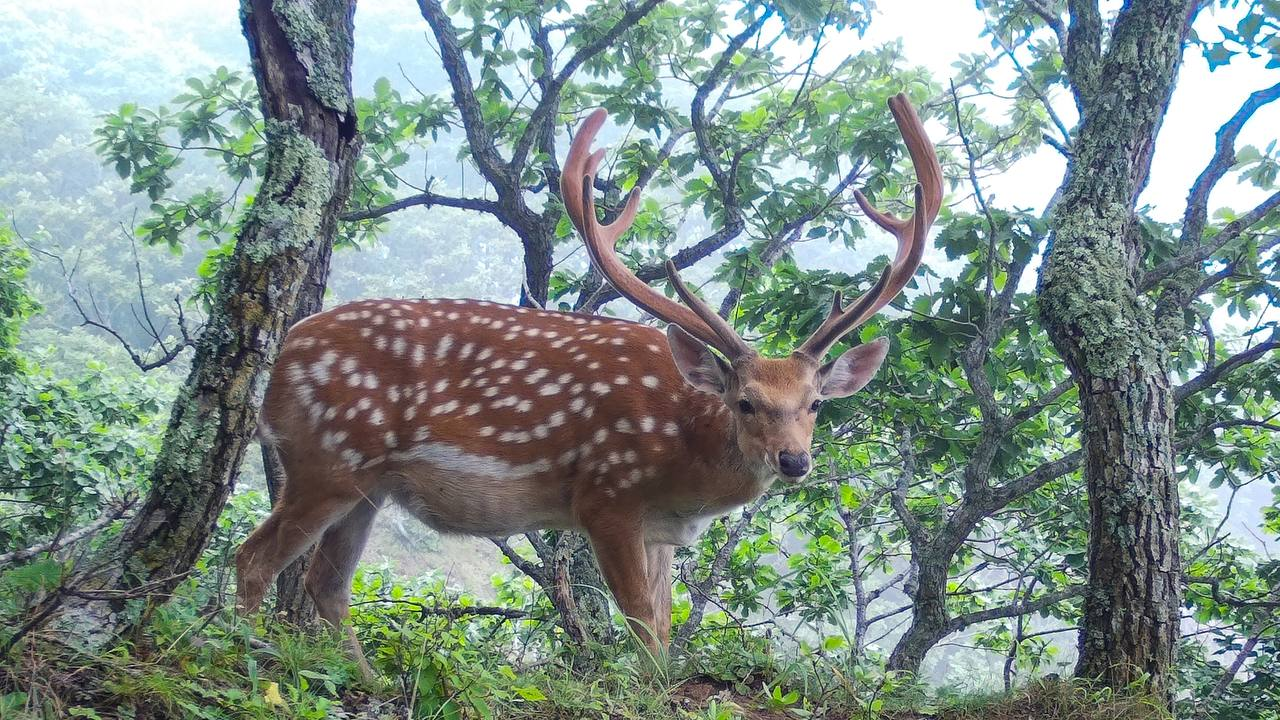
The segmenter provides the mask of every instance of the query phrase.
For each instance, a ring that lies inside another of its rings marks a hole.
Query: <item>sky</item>
[[[1152,205],[1154,217],[1162,221],[1176,221],[1181,217],[1189,187],[1213,155],[1215,130],[1236,111],[1250,92],[1280,81],[1280,71],[1265,69],[1264,63],[1237,57],[1230,66],[1211,73],[1200,55],[1188,52],[1156,148],[1150,182],[1139,203]],[[938,79],[952,76],[951,64],[962,54],[990,48],[981,37],[984,19],[973,3],[960,0],[935,0],[927,2],[880,2],[863,42],[873,45],[902,38],[905,58],[928,67]],[[1015,165],[1004,176],[991,179],[991,188],[998,204],[1029,208],[1042,208],[1062,179],[1064,161],[1053,148],[1043,147],[1036,155]],[[1260,109],[1241,134],[1237,146],[1252,144],[1263,146],[1276,137],[1280,122],[1280,104]],[[1226,205],[1242,208],[1252,206],[1266,195],[1260,190],[1225,180],[1211,199],[1211,206]],[[1220,37],[1218,25],[1234,25],[1237,14],[1232,11],[1208,9],[1201,14],[1194,29],[1204,38]],[[1064,90],[1050,97],[1065,119],[1075,117],[1073,102]]]
[[[1181,217],[1187,190],[1213,153],[1213,134],[1251,91],[1272,84],[1280,77],[1280,72],[1265,69],[1263,61],[1235,58],[1229,67],[1212,74],[1199,54],[1189,53],[1181,70],[1178,85],[1158,141],[1150,182],[1140,202],[1151,205],[1155,218],[1171,222]],[[171,66],[177,78],[221,65],[243,66],[244,56],[230,58],[207,52],[201,37],[159,38],[156,31],[196,15],[208,19],[208,33],[240,35],[236,2],[228,0],[197,4],[159,0],[98,0],[87,5],[79,0],[16,0],[18,5],[62,8],[66,12],[93,16],[95,25],[140,53],[156,54],[155,61]],[[851,31],[831,35],[824,56],[832,63],[842,55],[834,49],[845,44],[850,54],[901,38],[906,59],[927,67],[941,83],[953,75],[952,65],[962,54],[989,50],[989,41],[982,38],[983,18],[973,2],[966,0],[881,0],[863,37]],[[1062,179],[1063,158],[1046,146],[989,182],[996,204],[1033,209],[1042,208]],[[359,84],[360,47],[380,43],[379,26],[390,23],[426,28],[413,0],[361,0],[357,10],[357,79]],[[1239,144],[1264,145],[1275,137],[1280,123],[1280,103],[1260,110],[1241,134]],[[1249,207],[1263,197],[1263,192],[1225,180],[1212,198],[1211,206]],[[1219,37],[1218,24],[1233,25],[1240,11],[1211,8],[1202,12],[1195,29],[1203,38]],[[1063,90],[1053,95],[1054,105],[1068,122],[1075,117],[1074,105]],[[431,60],[424,45],[406,59],[406,69]],[[184,51],[156,53],[159,42]],[[796,53],[807,53],[809,48],[795,48]]]

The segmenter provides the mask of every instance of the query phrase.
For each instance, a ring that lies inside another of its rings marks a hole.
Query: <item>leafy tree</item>
[[[1219,132],[1214,159],[1194,186],[1182,224],[1159,223],[1133,207],[1176,64],[1216,45],[1180,35],[1181,20],[1148,35],[1135,29],[1168,3],[1134,3],[1106,18],[1087,3],[984,2],[990,51],[961,58],[950,88],[905,63],[893,46],[842,58],[820,73],[825,35],[866,21],[859,5],[843,16],[788,3],[597,4],[577,15],[558,5],[463,4],[448,8],[425,0],[419,5],[439,49],[448,94],[412,91],[381,80],[355,108],[366,144],[340,236],[362,245],[410,207],[430,207],[432,218],[490,218],[510,231],[485,249],[506,244],[523,255],[523,300],[598,311],[615,295],[579,262],[552,263],[578,245],[559,209],[557,147],[583,110],[602,104],[628,131],[598,185],[608,216],[630,188],[646,189],[641,214],[619,250],[645,279],[659,281],[664,255],[727,286],[721,309],[766,352],[783,352],[815,325],[834,291],[855,292],[875,275],[803,270],[867,245],[861,221],[845,196],[859,185],[883,206],[907,201],[912,183],[882,101],[903,88],[936,126],[954,193],[934,242],[943,254],[897,305],[902,315],[873,321],[860,340],[884,333],[894,341],[890,361],[865,395],[824,409],[820,438],[827,467],[813,482],[775,494],[716,525],[682,559],[677,643],[693,654],[710,652],[698,639],[763,614],[796,643],[853,665],[883,661],[894,670],[927,672],[941,640],[958,633],[992,653],[1007,684],[1055,662],[1051,639],[1076,627],[1090,572],[1090,507],[1079,472],[1086,459],[1113,460],[1085,442],[1099,428],[1081,355],[1065,364],[1052,282],[1031,292],[1038,261],[1049,275],[1073,240],[1061,240],[1085,198],[1107,197],[1126,234],[1078,242],[1124,252],[1064,273],[1060,291],[1077,295],[1105,277],[1124,302],[1085,304],[1092,314],[1123,308],[1137,329],[1118,338],[1146,352],[1167,402],[1156,435],[1160,471],[1129,473],[1122,486],[1138,499],[1163,497],[1163,553],[1186,557],[1182,570],[1161,569],[1159,641],[1126,652],[1166,687],[1180,612],[1207,623],[1232,662],[1186,661],[1187,681],[1229,699],[1255,678],[1232,664],[1247,642],[1262,657],[1274,643],[1274,584],[1267,566],[1245,553],[1197,503],[1212,488],[1275,482],[1275,438],[1275,148],[1235,148],[1239,130],[1276,92],[1260,89]],[[197,80],[171,111],[121,110],[102,128],[100,151],[144,192],[159,187],[155,208],[139,225],[149,241],[180,244],[201,234],[222,244],[205,265],[212,280],[231,256],[236,183],[262,177],[265,157],[251,87],[232,70]],[[1088,159],[1107,167],[1071,174],[1044,215],[996,204],[984,180],[1047,145],[1077,167]],[[1271,195],[1254,208],[1209,210],[1209,191],[1226,177],[1243,178]],[[188,193],[177,180],[183,160],[197,153],[210,155],[232,182]],[[460,157],[473,180],[413,183],[406,168],[441,153]],[[1243,54],[1269,52],[1273,11],[1254,3],[1246,12],[1263,16],[1223,41]],[[1152,92],[1127,69],[1126,41],[1161,37]],[[507,546],[508,557],[532,578],[550,578],[558,544],[532,537],[540,565]],[[1089,125],[1097,98],[1143,96],[1114,123]],[[1106,151],[1112,133],[1129,133],[1131,154]],[[1073,127],[1068,107],[1079,98],[1084,124]],[[1094,565],[1092,583],[1106,583],[1106,569]],[[702,261],[730,248],[722,266]],[[1188,584],[1184,608],[1170,601]],[[901,638],[887,633],[908,619]]]
[[[173,588],[193,567],[214,528],[244,456],[257,417],[256,392],[309,285],[323,288],[339,212],[345,207],[359,147],[349,80],[354,4],[274,6],[262,1],[241,8],[265,119],[267,165],[253,205],[240,224],[235,245],[218,274],[218,289],[210,309],[210,318],[199,339],[189,378],[174,404],[164,442],[153,470],[147,498],[103,563],[93,569],[102,574],[87,581],[117,592],[110,603],[89,603],[84,613],[63,613],[64,621],[80,628],[89,639],[137,622],[124,611],[124,602],[138,588],[146,599]]]

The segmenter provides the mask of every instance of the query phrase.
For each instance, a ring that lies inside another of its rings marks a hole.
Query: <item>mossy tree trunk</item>
[[[1071,3],[1071,33],[1064,57],[1082,117],[1067,178],[1052,217],[1053,233],[1040,280],[1040,312],[1052,340],[1072,372],[1081,397],[1085,477],[1090,505],[1089,580],[1085,599],[1077,674],[1120,688],[1147,676],[1152,690],[1168,691],[1179,630],[1180,581],[1178,489],[1173,452],[1173,400],[1166,349],[1159,341],[1152,308],[1138,295],[1137,272],[1142,250],[1134,216],[1134,203],[1146,181],[1153,144],[1174,86],[1184,39],[1197,4],[1194,0],[1150,0],[1125,4],[1116,19],[1104,54],[1102,17],[1094,3]]]
[[[98,574],[85,582],[106,590],[111,602],[89,604],[82,613],[64,613],[64,619],[88,631],[121,630],[139,622],[136,614],[126,611],[125,598],[145,598],[144,609],[166,596],[193,567],[209,541],[254,434],[265,382],[287,329],[298,315],[300,297],[317,298],[315,285],[323,285],[338,218],[347,203],[359,143],[350,80],[355,0],[246,0],[241,5],[242,21],[262,102],[267,140],[267,163],[261,186],[239,232],[236,247],[222,277],[208,324],[198,340],[191,372],[175,403],[145,501]]]

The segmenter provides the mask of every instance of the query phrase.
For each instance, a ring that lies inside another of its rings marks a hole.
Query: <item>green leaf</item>
[[[525,700],[535,702],[544,701],[547,699],[544,693],[536,687],[532,686],[517,686],[512,689]]]

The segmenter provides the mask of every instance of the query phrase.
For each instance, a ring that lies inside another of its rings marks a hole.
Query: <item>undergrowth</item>
[[[353,621],[377,678],[364,681],[341,633],[294,628],[265,616],[239,620],[220,604],[222,589],[189,584],[153,614],[144,634],[112,648],[89,653],[47,629],[23,636],[0,665],[0,718],[20,720],[59,718],[195,718],[199,719],[356,718],[575,720],[579,718],[705,720],[808,718],[882,718],[898,720],[933,717],[957,720],[1036,718],[1155,720],[1162,717],[1154,703],[1097,693],[1069,683],[1039,683],[1008,695],[965,699],[932,697],[917,686],[853,664],[837,652],[803,647],[783,652],[769,638],[728,623],[711,623],[697,634],[687,654],[657,665],[625,643],[590,648],[595,661],[586,665],[564,648],[545,602],[522,586],[499,588],[504,601],[528,614],[517,620],[459,613],[475,600],[446,593],[443,583],[427,580],[408,587],[385,572],[363,572],[356,580]]]

